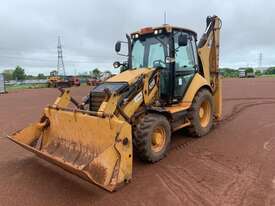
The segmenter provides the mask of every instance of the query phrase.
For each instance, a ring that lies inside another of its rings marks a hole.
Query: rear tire
[[[162,115],[156,114],[148,114],[141,118],[140,119],[138,124],[134,130],[134,139],[133,143],[138,156],[142,160],[147,162],[154,163],[164,158],[169,148],[170,143],[171,139],[171,129],[170,124],[166,117]]]
[[[191,126],[188,129],[190,134],[195,137],[201,137],[209,133],[213,125],[214,114],[213,111],[214,106],[212,94],[208,91],[208,90],[204,89],[200,91],[199,91],[195,97],[192,104],[191,108],[189,112],[189,118],[191,122]]]

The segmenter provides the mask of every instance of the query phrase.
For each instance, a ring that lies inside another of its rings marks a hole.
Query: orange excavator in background
[[[56,70],[55,70],[51,72],[49,77],[48,78],[48,87],[60,88],[66,88],[74,86],[80,86],[80,78],[79,78],[75,76],[60,76]]]

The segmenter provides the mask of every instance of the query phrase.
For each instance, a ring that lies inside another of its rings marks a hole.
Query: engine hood
[[[151,72],[152,72],[152,68],[142,68],[138,69],[132,70],[127,70],[121,73],[120,73],[113,77],[109,78],[106,82],[126,82],[130,85],[136,81],[141,75],[146,75]]]

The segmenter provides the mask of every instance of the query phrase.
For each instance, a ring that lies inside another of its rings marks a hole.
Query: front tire
[[[208,90],[204,89],[198,92],[193,101],[191,108],[189,112],[189,118],[191,122],[191,127],[189,128],[189,132],[192,136],[197,137],[201,137],[209,133],[209,132],[213,126],[214,113],[213,112],[214,108],[213,97],[211,93]]]
[[[156,114],[148,114],[141,118],[140,118],[139,122],[136,127],[134,131],[134,139],[133,143],[138,156],[144,161],[154,163],[162,159],[166,154],[169,148],[170,143],[171,139],[171,129],[170,124],[166,117],[162,115]]]

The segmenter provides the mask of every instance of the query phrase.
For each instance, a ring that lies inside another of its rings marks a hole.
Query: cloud
[[[256,0],[244,0],[240,1],[234,0],[223,1],[217,0],[203,0],[191,1],[173,0],[169,1],[161,0],[155,1],[141,0],[137,1],[119,0],[112,1],[104,0],[61,0],[57,1],[51,0],[9,0],[2,3],[0,9],[0,69],[12,67],[18,64],[25,68],[28,72],[36,74],[42,71],[47,73],[56,67],[57,60],[56,47],[58,34],[62,36],[64,59],[67,73],[82,72],[98,67],[105,69],[112,69],[112,64],[117,58],[113,48],[116,40],[124,39],[125,33],[134,31],[145,26],[156,26],[162,24],[164,11],[166,11],[168,23],[193,29],[201,35],[205,28],[205,19],[206,15],[218,14],[224,21],[221,36],[221,66],[239,67],[248,65],[258,66],[259,53],[263,53],[263,65],[275,65],[275,46],[273,40],[275,29],[272,25],[275,2],[271,0],[264,1]]]

